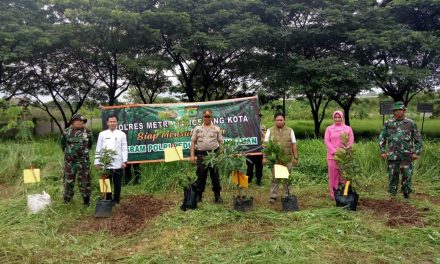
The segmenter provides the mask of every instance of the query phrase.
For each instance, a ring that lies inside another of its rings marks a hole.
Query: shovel
[[[290,193],[288,185],[289,184],[288,181],[285,182],[287,191],[287,196],[281,199],[282,207],[284,212],[294,212],[299,211],[298,203],[297,198],[296,196]]]
[[[96,203],[95,216],[97,218],[103,218],[108,217],[112,214],[112,210],[114,205],[114,202],[110,200],[100,200]]]

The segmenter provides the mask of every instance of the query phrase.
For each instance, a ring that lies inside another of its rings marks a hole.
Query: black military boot
[[[197,193],[197,199],[196,197],[197,201],[198,202],[202,202],[202,193]]]
[[[219,193],[217,194],[215,194],[215,198],[214,202],[217,203],[223,203],[223,201]]]
[[[88,207],[90,204],[90,197],[88,196],[84,197],[83,198],[83,205]]]
[[[409,192],[405,191],[404,190],[403,195],[405,199],[409,199],[410,197],[410,196]]]
[[[65,204],[69,204],[71,201],[71,199],[67,197],[63,197],[63,201]]]

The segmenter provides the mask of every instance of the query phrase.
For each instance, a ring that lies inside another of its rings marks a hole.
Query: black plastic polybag
[[[356,209],[358,202],[359,196],[351,187],[351,185],[348,186],[348,192],[346,196],[343,195],[345,187],[345,183],[341,184],[340,184],[338,188],[334,190],[336,206],[339,207],[344,207],[352,211],[356,211]]]
[[[184,188],[184,195],[182,204],[180,208],[181,208],[181,210],[185,211],[189,209],[197,209],[197,189],[196,184],[192,183],[194,184],[190,184]]]

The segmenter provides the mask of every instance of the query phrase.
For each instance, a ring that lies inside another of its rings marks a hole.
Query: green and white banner
[[[193,103],[155,104],[142,104],[106,107],[102,107],[102,116],[103,128],[107,129],[106,119],[108,115],[113,114],[118,116],[119,129],[126,133],[128,144],[129,162],[133,163],[152,162],[157,162],[164,161],[164,149],[174,146],[182,146],[185,159],[190,156],[190,152],[192,129],[197,125],[202,124],[202,114],[203,110],[208,109],[212,110],[213,114],[212,122],[221,128],[225,141],[237,139],[243,147],[243,151],[250,153],[254,153],[261,152],[261,133],[258,115],[259,111],[257,96],[244,98],[216,101]]]

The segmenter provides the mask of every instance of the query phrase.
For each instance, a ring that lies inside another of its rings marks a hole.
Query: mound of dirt
[[[371,210],[375,216],[387,219],[387,225],[391,227],[408,226],[424,226],[422,210],[398,200],[391,199],[387,200],[380,200],[366,199],[364,198],[359,201],[359,210]]]
[[[73,231],[79,232],[103,230],[108,231],[115,235],[120,235],[132,233],[143,229],[148,225],[149,221],[169,209],[172,203],[168,201],[163,201],[148,195],[140,195],[128,197],[122,200],[120,205],[115,208],[112,215],[107,218],[96,218],[92,216],[85,219],[80,220],[80,223],[75,226]]]

